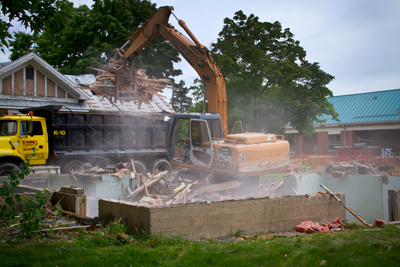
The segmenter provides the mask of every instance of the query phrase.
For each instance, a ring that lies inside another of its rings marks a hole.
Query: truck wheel
[[[159,159],[155,161],[154,161],[152,166],[152,173],[156,170],[158,169],[161,172],[167,170],[170,172],[172,172],[172,167],[170,163],[167,160],[163,159]]]
[[[17,173],[20,173],[21,171],[18,165],[15,164],[10,162],[0,163],[0,176],[5,176],[10,175],[14,173],[14,168],[18,169]]]
[[[72,161],[68,161],[65,165],[64,163],[62,170],[62,173],[69,174],[74,172],[78,172],[80,171],[82,166],[84,163],[82,161],[78,160],[70,160]]]
[[[133,160],[136,173],[143,174],[143,176],[147,176],[147,171],[145,166],[142,162],[135,160]],[[127,170],[128,169],[132,170],[131,164],[130,162],[127,166]]]

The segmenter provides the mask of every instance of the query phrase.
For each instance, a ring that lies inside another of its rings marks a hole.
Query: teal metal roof
[[[328,98],[328,101],[333,104],[336,111],[339,115],[340,123],[353,123],[372,122],[395,121],[400,121],[400,89],[395,89],[393,90],[380,91],[367,93],[336,96]],[[331,116],[326,115],[321,118],[326,120],[325,125],[334,124],[339,124],[334,119],[333,121]]]

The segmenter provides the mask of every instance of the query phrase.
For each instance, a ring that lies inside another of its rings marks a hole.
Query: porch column
[[[298,133],[296,133],[294,138],[295,142],[295,155],[299,155],[303,154],[304,144],[304,137],[302,136]]]
[[[318,151],[318,155],[328,155],[328,146],[329,136],[327,131],[323,131],[325,132],[317,132]]]
[[[353,147],[354,143],[354,132],[350,130],[351,131],[347,130],[345,131],[341,131],[341,142],[343,146]]]

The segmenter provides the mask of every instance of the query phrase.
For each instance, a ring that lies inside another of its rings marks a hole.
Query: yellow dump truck
[[[134,163],[135,169],[143,173],[157,169],[170,170],[171,166],[166,159],[165,146],[165,140],[168,128],[168,123],[163,121],[135,116],[117,114],[115,115],[95,113],[79,113],[60,111],[61,106],[46,106],[30,110],[28,115],[28,110],[21,110],[22,114],[10,114],[0,117],[0,176],[10,174],[14,168],[19,168],[20,163],[29,161],[31,167],[42,168],[54,166],[63,173],[69,173],[80,168],[84,162],[101,163],[109,165],[120,162]]]

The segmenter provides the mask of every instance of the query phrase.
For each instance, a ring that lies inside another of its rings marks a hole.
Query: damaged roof
[[[389,90],[366,93],[337,96],[331,97],[327,99],[330,103],[332,103],[336,111],[339,114],[340,124],[351,123],[364,123],[373,122],[396,121],[400,121],[400,89],[395,89],[393,90]],[[325,125],[334,124],[339,123],[331,118],[333,117],[326,115],[321,117],[326,120]]]
[[[117,100],[114,104],[110,102],[108,98],[98,95],[94,95],[90,89],[82,89],[90,98],[84,102],[86,106],[93,111],[111,111],[134,112],[163,113],[167,113],[171,114],[175,112],[165,99],[154,94],[152,101],[148,104],[143,102],[140,106],[134,101],[123,101]],[[90,84],[95,82],[97,80],[93,74],[85,74],[83,75],[63,75],[68,79],[77,86],[81,86],[84,84]]]

